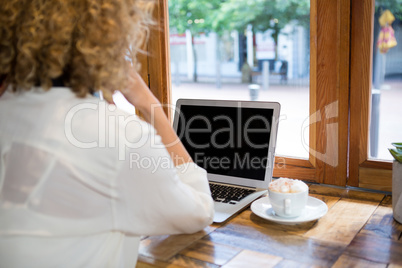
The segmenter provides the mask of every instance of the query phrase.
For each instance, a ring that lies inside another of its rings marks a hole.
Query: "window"
[[[309,159],[309,67],[310,54],[309,29],[310,0],[281,3],[277,1],[234,0],[224,1],[199,1],[197,5],[192,5],[193,1],[169,0],[170,32],[170,55],[172,75],[172,105],[180,98],[267,101],[281,102],[281,117],[276,151],[276,155]],[[218,6],[213,11],[210,7],[214,4]]]
[[[391,160],[393,159],[387,148],[390,148],[392,142],[402,141],[402,127],[398,122],[402,113],[402,106],[398,104],[402,98],[402,2],[395,1],[383,0],[375,0],[375,6],[373,34],[372,79],[371,98],[369,136],[369,153],[370,159],[380,159]]]
[[[369,117],[371,105],[372,72],[373,52],[374,5],[374,1],[363,2],[355,1],[352,4],[352,15],[351,32],[352,40],[351,44],[350,101],[351,105],[350,114],[350,173],[348,185],[381,190],[391,190],[392,180],[392,162],[373,160],[369,160]]]
[[[277,158],[274,176],[282,176],[296,178],[314,182],[344,186],[346,185],[385,190],[389,190],[390,182],[391,166],[390,162],[373,161],[368,159],[368,134],[371,79],[371,69],[374,3],[370,1],[352,1],[348,0],[326,1],[310,0],[310,62],[309,117],[308,125],[309,131],[309,155],[307,160],[294,157]],[[150,88],[163,103],[171,103],[170,70],[170,64],[168,60],[169,42],[169,32],[167,20],[167,5],[166,0],[158,0],[159,5],[155,12],[155,18],[160,18],[160,27],[164,32],[154,30],[148,45],[149,56],[143,59],[144,72],[143,77],[149,80]]]

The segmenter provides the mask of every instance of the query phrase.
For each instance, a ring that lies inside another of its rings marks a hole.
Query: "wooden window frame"
[[[350,117],[350,173],[348,185],[359,187],[387,191],[391,191],[392,181],[392,162],[369,160],[368,154],[370,109],[371,98],[373,53],[373,39],[375,0],[368,1],[352,1],[352,13],[351,34],[352,38],[351,49],[351,81],[350,100],[351,104]]]
[[[328,0],[311,0],[310,23],[310,144],[309,160],[289,157],[275,157],[274,177],[290,177],[312,182],[344,186],[348,185],[369,188],[389,189],[373,185],[373,178],[380,174],[387,183],[389,179],[390,163],[371,161],[367,158],[368,130],[368,113],[370,88],[372,28],[374,1]],[[142,75],[162,104],[170,105],[171,95],[168,10],[167,0],[156,0],[157,4],[153,14],[158,25],[151,30],[151,37],[147,45],[148,55],[139,58],[142,65]],[[328,107],[332,107],[335,116],[328,116]],[[170,110],[166,109],[167,116],[171,119]],[[370,174],[374,170],[377,174]]]
[[[140,75],[148,85],[153,93],[164,106],[164,110],[170,120],[171,118],[171,110],[168,106],[171,101],[171,82],[170,61],[169,38],[169,17],[167,0],[155,0],[155,5],[153,13],[153,17],[156,25],[151,26],[148,41],[143,50],[148,53],[138,55],[137,59],[141,65]]]
[[[350,0],[325,1],[311,0],[310,9],[310,138],[310,149],[309,160],[304,160],[289,158],[285,158],[287,164],[281,169],[274,169],[274,176],[285,176],[320,183],[345,186],[347,181],[348,123],[348,114],[349,100],[348,96],[349,86],[349,48],[350,36],[349,32],[350,18]],[[334,118],[325,112],[328,107],[335,107],[337,116]],[[332,124],[335,128],[335,134],[331,130],[328,126]],[[320,114],[320,120],[316,117]]]

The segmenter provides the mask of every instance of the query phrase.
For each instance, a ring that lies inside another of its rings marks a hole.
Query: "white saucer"
[[[316,198],[309,196],[308,199],[307,204],[304,211],[300,216],[292,218],[286,218],[277,216],[273,210],[268,197],[261,198],[255,201],[251,205],[251,209],[253,213],[260,217],[277,223],[290,225],[302,223],[319,219],[327,213],[328,209],[327,205],[322,201]]]

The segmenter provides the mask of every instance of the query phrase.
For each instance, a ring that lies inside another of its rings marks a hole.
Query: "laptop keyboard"
[[[227,185],[216,184],[210,183],[209,185],[211,190],[212,198],[217,202],[227,203],[231,204],[235,204],[245,197],[255,192],[255,190],[236,187],[226,186]]]

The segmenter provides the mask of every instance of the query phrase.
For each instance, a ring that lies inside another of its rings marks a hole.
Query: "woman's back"
[[[189,232],[197,231],[211,221],[211,205],[205,178],[205,171],[189,164],[183,173],[179,173],[173,165],[169,155],[151,126],[134,116],[129,115],[94,97],[78,98],[67,88],[53,88],[47,92],[37,89],[21,93],[6,92],[0,99],[0,151],[1,155],[0,170],[0,214],[2,219],[0,223],[0,260],[4,265],[21,266],[35,264],[40,267],[64,264],[69,267],[80,266],[103,266],[107,263],[113,266],[135,263],[140,235]],[[191,180],[192,187],[182,183],[181,179]],[[156,163],[158,159],[170,164],[161,168],[162,162]],[[151,165],[139,159],[154,161],[155,165]],[[64,258],[69,262],[60,262]]]

